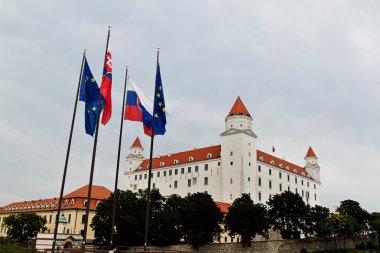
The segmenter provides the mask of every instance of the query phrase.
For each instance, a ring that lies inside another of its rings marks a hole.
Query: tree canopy
[[[243,247],[251,247],[251,240],[257,235],[261,235],[267,238],[268,236],[268,227],[269,229],[268,216],[267,211],[265,206],[260,204],[254,204],[252,200],[248,194],[243,194],[242,196],[234,201],[229,209],[227,214],[225,218],[225,229],[229,231],[230,236],[240,235]]]
[[[352,217],[356,222],[355,227],[354,229],[356,233],[360,233],[367,230],[368,228],[367,224],[370,218],[370,214],[365,210],[361,207],[359,203],[353,200],[345,200],[340,202],[340,205],[336,210],[339,214]]]
[[[18,241],[19,243],[26,244],[32,239],[36,232],[44,231],[46,230],[45,226],[46,222],[46,219],[34,213],[24,212],[26,213],[13,214],[5,218],[4,219],[4,225],[7,230],[7,236]]]

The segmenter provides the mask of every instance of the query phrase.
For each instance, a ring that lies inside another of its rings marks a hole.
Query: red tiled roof
[[[12,203],[3,207],[2,210],[0,207],[0,213],[14,213],[27,212],[52,211],[58,209],[58,204],[59,198],[51,198],[49,199],[43,199]],[[85,186],[63,197],[62,202],[62,210],[73,209],[86,209],[84,203],[87,199],[88,186]],[[105,187],[93,185],[92,192],[92,197],[90,201],[90,205],[89,209],[93,211],[96,210],[96,204],[101,200],[105,199],[109,197],[112,192]],[[84,191],[86,192],[85,196],[82,195]]]
[[[91,198],[96,199],[105,199],[109,197],[111,193],[111,191],[103,186],[92,185],[91,196]],[[64,198],[69,198],[82,197],[87,198],[88,194],[88,185],[86,185],[64,196]]]
[[[132,147],[135,147],[142,148],[141,141],[140,143],[139,137],[136,137],[135,141],[133,142]]]
[[[316,156],[312,148],[310,146],[307,152],[306,157],[316,157]]]
[[[259,150],[257,150],[257,160],[280,169],[308,178],[311,178],[304,168],[286,161],[266,153]]]
[[[218,158],[220,158],[221,146],[217,145],[213,146],[186,151],[167,155],[158,157],[152,159],[152,169],[163,167],[185,164],[192,162],[196,162]],[[148,169],[149,159],[145,159],[141,164],[141,168],[138,168],[137,171],[146,170]],[[211,153],[211,156],[207,155]],[[191,156],[192,158],[191,162],[190,160]],[[160,164],[163,163],[163,166]]]
[[[162,167],[167,167],[176,165],[180,165],[207,160],[216,159],[221,157],[221,145],[213,146],[191,150],[153,158],[152,163],[152,169],[156,169]],[[310,175],[306,171],[304,168],[284,160],[268,154],[257,149],[257,160],[269,165],[288,172],[302,176],[306,178],[311,179]],[[145,159],[140,166],[136,171],[143,171],[148,170],[149,159]],[[208,158],[208,154],[212,154],[211,158]],[[194,158],[190,161],[190,157]],[[174,162],[177,161],[177,163]]]
[[[228,115],[228,116],[237,115],[242,115],[251,117],[251,116],[244,104],[240,98],[241,97],[238,97],[235,102]]]
[[[228,213],[228,209],[231,205],[231,204],[223,202],[216,202],[215,200],[215,203],[220,209],[223,214],[227,214]]]

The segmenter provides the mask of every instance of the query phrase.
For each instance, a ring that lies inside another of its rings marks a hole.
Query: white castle
[[[196,192],[205,192],[211,195],[214,201],[231,203],[245,193],[249,194],[255,203],[266,203],[271,196],[288,190],[299,194],[305,202],[312,206],[320,204],[320,169],[316,156],[310,146],[305,157],[305,166],[302,167],[256,149],[257,136],[252,130],[252,118],[239,96],[225,120],[225,130],[221,135],[221,144],[177,153],[170,153],[164,156],[158,156],[152,159],[152,188],[158,188],[163,196],[177,194],[183,197]],[[140,189],[146,189],[148,184],[148,172],[149,160],[144,157],[141,143],[138,136],[130,148],[130,153],[126,159],[126,168],[125,173],[127,190],[136,191]]]

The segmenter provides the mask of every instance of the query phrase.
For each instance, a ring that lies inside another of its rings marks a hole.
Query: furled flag
[[[124,119],[126,120],[142,122],[143,123],[144,133],[149,136],[151,136],[152,124],[153,118],[152,113],[152,109],[153,101],[145,97],[141,90],[138,88],[139,87],[128,78],[127,88],[127,92],[126,105],[124,115]]]
[[[274,154],[275,150],[275,147],[273,145],[272,147],[272,151]]]
[[[85,102],[85,127],[86,133],[92,136],[94,135],[96,125],[98,112],[99,112],[98,107],[99,97],[100,95],[99,88],[94,77],[93,76],[88,64],[86,57],[85,59],[80,88],[80,95],[79,100]],[[102,110],[104,106],[104,103],[100,103],[102,104],[101,109]]]
[[[153,123],[154,133],[157,135],[164,135],[166,131],[165,127],[166,125],[166,112],[164,96],[160,71],[160,66],[158,61],[157,64],[156,80],[155,87],[154,101],[153,112]]]
[[[105,58],[103,72],[102,81],[100,89],[100,92],[105,99],[105,103],[104,110],[102,117],[102,124],[105,125],[107,124],[111,117],[112,111],[112,100],[111,96],[112,82],[112,58],[111,49],[109,45],[107,51]]]

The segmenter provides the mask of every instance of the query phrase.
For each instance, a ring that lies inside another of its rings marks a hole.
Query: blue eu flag
[[[157,65],[156,79],[155,88],[154,106],[153,113],[153,119],[154,133],[157,135],[164,135],[166,131],[165,127],[166,125],[166,113],[164,95],[160,71],[160,66],[158,62]]]
[[[85,59],[80,88],[80,95],[79,100],[85,102],[85,129],[87,134],[93,136],[96,127],[97,117],[99,111],[98,106],[98,102],[100,94],[99,88],[94,77],[93,76],[88,64],[86,57]],[[104,103],[101,103],[101,108],[100,113],[104,107]]]

